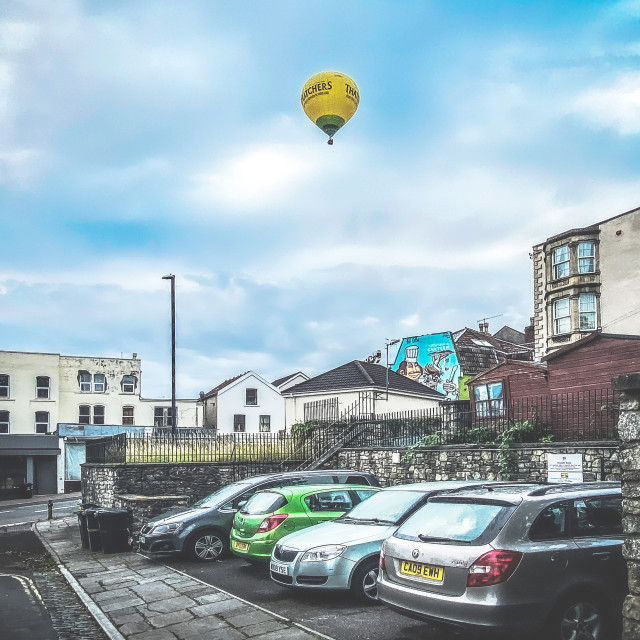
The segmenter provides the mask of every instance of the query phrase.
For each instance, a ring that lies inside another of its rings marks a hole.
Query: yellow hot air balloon
[[[328,144],[332,145],[335,133],[353,116],[359,105],[359,89],[353,80],[344,74],[330,71],[316,74],[307,81],[302,89],[301,103],[306,115],[321,129],[329,136]]]

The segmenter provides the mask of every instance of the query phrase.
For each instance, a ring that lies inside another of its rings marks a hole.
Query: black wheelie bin
[[[130,515],[128,509],[108,508],[101,508],[96,511],[99,527],[101,545],[103,553],[115,553],[130,551],[129,538],[129,527]]]

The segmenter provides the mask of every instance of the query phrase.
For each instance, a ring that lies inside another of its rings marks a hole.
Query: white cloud
[[[587,90],[577,97],[573,105],[573,111],[585,118],[595,126],[603,128],[612,128],[622,135],[634,135],[640,133],[640,73],[627,73],[611,84]]]
[[[243,210],[262,211],[266,208],[272,209],[291,197],[291,192],[297,189],[311,178],[317,169],[317,162],[305,147],[282,144],[269,144],[248,149],[222,165],[194,175],[192,179],[193,186],[190,196],[196,205],[208,209],[215,209],[220,206]]]
[[[0,152],[0,185],[8,186],[13,185],[24,188],[30,184],[34,177],[38,175],[44,165],[44,155],[41,151],[34,149],[15,149],[10,151]]]
[[[420,314],[414,313],[409,316],[402,318],[397,323],[404,328],[409,329],[413,329],[419,326],[421,321]]]
[[[40,30],[37,25],[24,21],[0,21],[0,50],[5,52],[12,53],[19,52],[30,48],[34,45]]]

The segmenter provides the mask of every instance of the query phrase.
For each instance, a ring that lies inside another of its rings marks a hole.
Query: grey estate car
[[[141,529],[138,541],[139,550],[147,555],[167,556],[183,553],[192,559],[201,562],[213,561],[225,555],[229,549],[229,538],[235,512],[245,504],[252,495],[261,490],[303,484],[341,484],[350,483],[363,485],[380,486],[379,480],[372,474],[358,471],[324,469],[320,470],[286,472],[252,477],[227,485],[189,506],[172,509],[149,520]]]
[[[392,534],[408,517],[425,503],[429,497],[439,492],[472,485],[469,481],[451,481],[447,482],[424,482],[387,487],[354,507],[340,518],[287,535],[276,544],[271,557],[270,568],[271,578],[279,584],[308,589],[350,590],[355,598],[364,601],[377,602],[377,578],[380,550],[383,540]]]
[[[622,556],[623,545],[621,492],[620,483],[596,482],[564,485],[518,484],[461,490],[433,497],[401,526],[382,546],[378,582],[378,597],[383,603],[407,615],[459,627],[494,638],[501,634],[511,638],[533,637],[548,640],[612,640],[618,631],[622,602],[627,589],[626,565]]]

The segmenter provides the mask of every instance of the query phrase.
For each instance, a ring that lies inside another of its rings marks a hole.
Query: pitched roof
[[[231,384],[243,376],[250,372],[248,371],[237,375],[227,380],[226,380],[203,395],[202,398],[208,398],[217,395],[218,392],[227,386]]]
[[[497,338],[488,333],[465,328],[454,333],[453,337],[456,351],[463,375],[476,375],[493,367],[505,360],[510,359],[529,361],[533,359],[533,349],[524,345],[520,345]]]
[[[541,358],[542,361],[546,362],[562,355],[568,352],[582,347],[592,342],[601,338],[606,338],[622,340],[640,340],[640,335],[617,334],[605,333],[599,331],[595,331],[577,341],[576,341],[562,347]]]
[[[296,372],[280,378],[271,382],[271,383],[274,387],[278,387],[290,379],[298,375],[303,375],[303,376],[307,375],[300,371],[299,371],[297,372]]]
[[[400,391],[442,400],[444,395],[389,369],[382,365],[362,361],[354,360],[296,385],[283,392],[284,395],[292,394],[299,395],[315,392],[340,391],[369,388],[386,389],[388,371],[388,388],[392,391]]]

